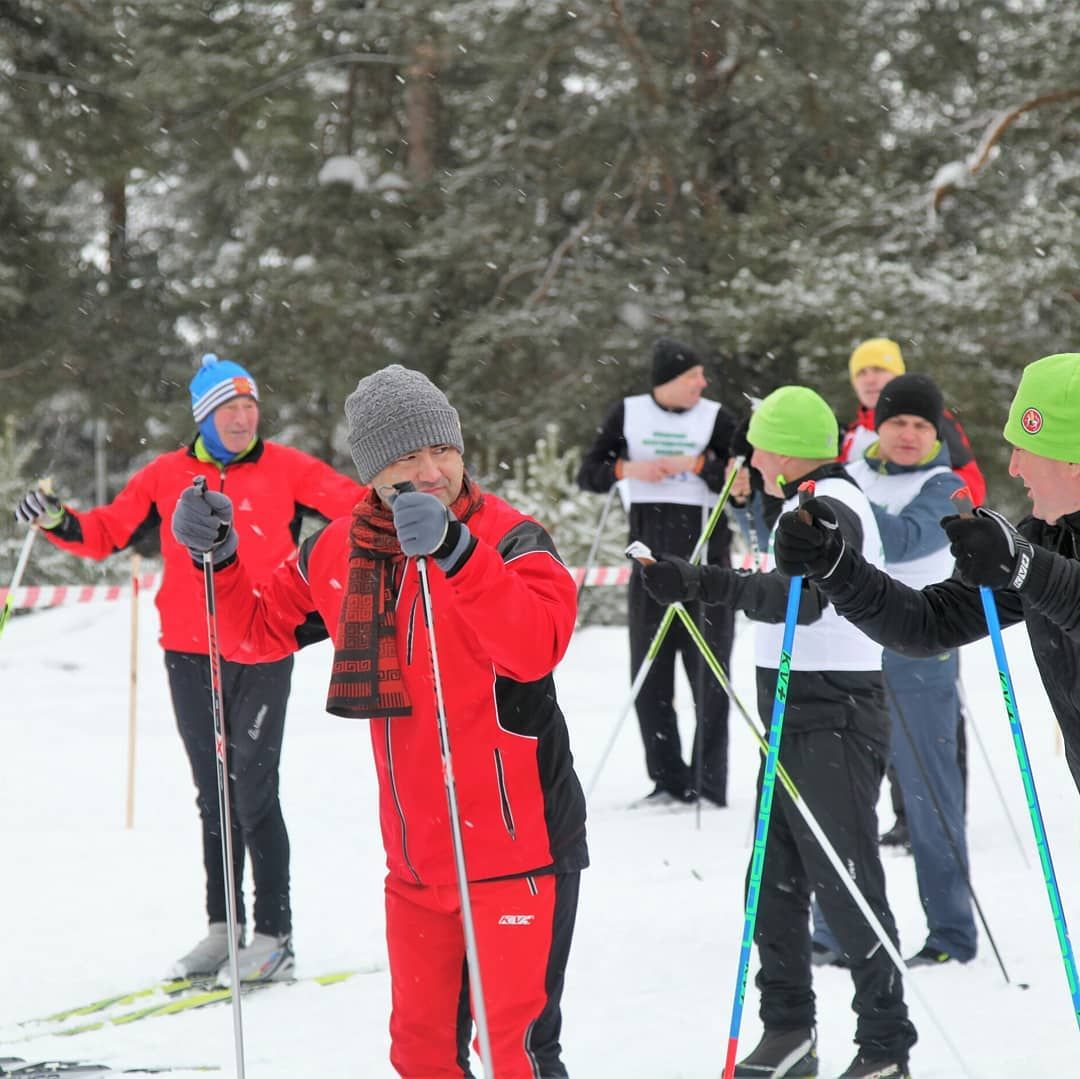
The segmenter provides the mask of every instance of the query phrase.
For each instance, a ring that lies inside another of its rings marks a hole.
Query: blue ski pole
[[[997,610],[991,589],[982,585],[979,590],[997,666],[1006,711],[1010,726],[1040,861],[1073,1005],[1074,1017],[1080,1027],[1080,981],[1071,943],[1025,739],[1017,707]]]
[[[722,1079],[733,1079],[744,1002],[750,955],[760,897],[765,851],[779,761],[779,753],[790,671],[792,651],[802,588],[803,576],[793,576],[790,580],[780,658],[769,732],[768,745],[763,771],[756,829],[747,890],[743,931],[726,1059]],[[800,488],[800,503],[813,494],[814,483],[808,482]]]
[[[1071,943],[1029,756],[1017,706],[997,609],[992,590],[986,586],[980,586],[979,591],[989,635],[992,643],[1006,712],[1009,722],[1035,839],[1070,992],[1075,1020],[1080,1028],[1080,980]],[[965,487],[952,495],[959,508],[971,496]]]

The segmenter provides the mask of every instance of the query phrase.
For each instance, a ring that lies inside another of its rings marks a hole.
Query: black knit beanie
[[[670,338],[660,338],[654,343],[652,365],[652,387],[664,384],[679,376],[691,368],[703,364],[703,360],[688,346]]]
[[[898,415],[913,415],[925,419],[940,432],[943,403],[941,392],[930,378],[917,374],[903,374],[889,381],[880,392],[875,411],[875,428],[879,428],[885,420]]]

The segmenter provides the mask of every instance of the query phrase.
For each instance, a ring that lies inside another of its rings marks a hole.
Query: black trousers
[[[872,1059],[905,1059],[917,1038],[904,1001],[902,978],[786,793],[778,782],[767,839],[755,933],[761,965],[756,981],[761,994],[760,1015],[766,1028],[782,1030],[813,1026],[816,1013],[811,971],[810,896],[814,892],[849,961],[854,988],[853,1007],[857,1016],[855,1041]],[[878,849],[876,805],[885,766],[884,749],[851,728],[783,732],[780,759],[803,799],[834,846],[894,945],[898,943],[895,922],[886,897],[885,879]],[[759,710],[766,725],[771,715],[771,697],[764,699],[759,682]]]
[[[291,656],[277,662],[251,665],[222,662],[222,692],[227,740],[237,920],[246,922],[242,888],[245,851],[250,852],[254,887],[254,930],[277,936],[291,931],[289,880],[290,845],[279,801],[279,769],[286,707],[290,689],[293,660]],[[206,907],[209,921],[226,921],[226,899],[209,663],[207,655],[166,651],[165,660],[177,725],[187,753],[197,791],[196,803],[201,817],[203,854],[206,876]]]
[[[674,620],[635,701],[649,778],[655,782],[675,790],[697,787],[696,777],[700,763],[703,794],[719,804],[726,804],[728,761],[728,697],[709,670],[680,618]],[[630,641],[631,678],[638,672],[666,610],[646,593],[636,567],[629,584],[628,610]],[[694,618],[717,659],[728,670],[734,634],[734,610],[725,606],[705,606],[693,602],[686,605],[688,613]],[[674,705],[676,655],[680,653],[694,699],[698,728],[688,764],[684,758]]]

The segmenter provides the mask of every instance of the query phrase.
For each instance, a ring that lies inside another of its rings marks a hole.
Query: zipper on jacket
[[[413,865],[409,856],[407,844],[407,828],[405,818],[397,790],[394,775],[391,736],[391,720],[384,720],[386,756],[390,787],[396,811],[399,818],[401,833],[402,856],[409,870],[412,874],[417,884],[423,884],[420,876]]]
[[[505,781],[504,769],[500,750],[496,747],[494,751],[494,757],[502,814],[506,829],[511,839],[516,841],[516,830]]]
[[[407,630],[407,640],[406,663],[411,664],[413,657],[415,622],[416,611],[419,600],[419,592],[414,597],[410,611]]]

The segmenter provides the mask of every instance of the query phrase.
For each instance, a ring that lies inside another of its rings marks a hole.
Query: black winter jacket
[[[1075,512],[1053,526],[1029,516],[1017,527],[1037,547],[1023,591],[1001,590],[994,595],[1002,627],[1025,621],[1032,649],[1047,694],[1062,731],[1068,764],[1080,791],[1080,512]],[[955,578],[914,591],[866,563],[858,552],[848,548],[828,580],[815,581],[840,613],[885,647],[912,656],[930,656],[988,635],[979,590]]]

